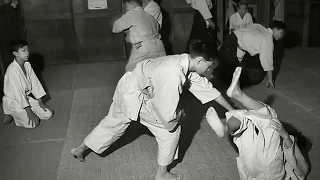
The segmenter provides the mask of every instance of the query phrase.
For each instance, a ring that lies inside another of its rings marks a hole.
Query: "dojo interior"
[[[0,0],[0,82],[2,90],[5,70],[12,61],[13,57],[9,50],[8,43],[14,39],[26,39],[31,50],[30,61],[38,77],[46,90],[48,103],[55,111],[54,117],[33,130],[16,127],[13,123],[6,125],[0,124],[0,180],[18,180],[22,179],[39,180],[83,180],[96,179],[119,180],[153,179],[157,166],[157,147],[155,139],[146,128],[137,123],[132,123],[124,136],[100,156],[91,152],[84,163],[80,163],[69,154],[69,150],[80,143],[83,139],[107,114],[117,82],[124,73],[124,68],[130,52],[130,46],[126,43],[124,35],[112,33],[112,23],[115,17],[122,16],[124,9],[121,0],[107,0],[107,9],[92,10],[88,8],[88,0],[7,0]],[[306,179],[315,180],[320,178],[320,142],[320,37],[320,0],[285,0],[285,20],[288,31],[282,42],[284,56],[277,63],[278,69],[276,89],[267,89],[264,83],[246,88],[245,92],[257,99],[271,105],[277,112],[280,120],[295,127],[312,141],[308,151],[308,161],[311,165],[311,171]],[[207,179],[226,180],[239,179],[236,161],[238,154],[230,139],[217,137],[205,120],[204,115],[208,107],[191,96],[186,111],[188,116],[183,126],[180,141],[180,154],[179,161],[173,165],[173,171],[184,174],[184,180],[203,180]],[[160,5],[163,15],[162,39],[168,54],[180,54],[185,52],[192,24],[194,10],[183,0],[154,0]],[[274,10],[273,0],[247,0],[249,11],[257,23],[268,26],[272,20]],[[222,44],[227,32],[225,12],[226,0],[212,0],[216,8],[217,25],[219,28],[218,37]],[[225,110],[215,104],[213,104],[220,116],[224,117]],[[225,92],[224,87],[216,86],[221,92]],[[0,115],[2,120],[3,111],[1,106]],[[18,5],[15,9],[11,3]]]

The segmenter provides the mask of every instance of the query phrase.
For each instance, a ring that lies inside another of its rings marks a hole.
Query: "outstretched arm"
[[[221,94],[219,97],[215,99],[215,101],[229,111],[234,110],[234,109]]]

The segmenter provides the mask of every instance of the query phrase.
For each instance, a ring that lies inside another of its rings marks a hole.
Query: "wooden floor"
[[[92,153],[87,156],[84,163],[79,162],[69,155],[69,150],[82,142],[84,138],[99,122],[107,114],[116,83],[123,73],[125,62],[116,62],[58,65],[46,67],[43,77],[46,86],[49,90],[51,98],[49,105],[53,107],[56,113],[53,119],[42,122],[38,128],[31,130],[19,128],[12,124],[4,126],[0,125],[0,180],[99,180],[149,180],[154,179],[156,168],[157,146],[155,140],[144,127],[137,124],[132,124],[124,136],[101,156]],[[309,159],[311,160],[312,170],[308,178],[310,180],[316,180],[320,178],[320,139],[320,57],[320,49],[309,49],[297,48],[287,52],[277,81],[276,91],[268,89],[262,84],[246,90],[248,94],[259,100],[268,102],[275,108],[281,121],[289,123],[300,130],[311,139],[313,145],[309,153]],[[183,174],[185,180],[232,180],[239,179],[236,163],[237,152],[227,138],[218,138],[203,118],[204,113],[207,107],[203,106],[197,100],[193,100],[188,110],[188,119],[182,129],[180,148],[180,162],[171,171]],[[223,118],[224,113],[223,109],[214,104],[218,112]]]

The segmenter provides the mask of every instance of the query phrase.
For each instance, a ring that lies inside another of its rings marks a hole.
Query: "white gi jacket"
[[[178,122],[179,118],[177,114],[178,105],[183,86],[188,80],[190,85],[189,91],[194,94],[196,98],[200,100],[204,104],[213,100],[220,96],[222,94],[205,78],[191,71],[188,76],[189,58],[189,54],[178,55],[166,56],[154,59],[147,60],[140,62],[132,72],[136,77],[127,81],[119,81],[121,84],[122,88],[117,88],[114,96],[113,97],[113,101],[126,116],[132,120],[137,120],[142,103],[145,102],[146,108],[150,110],[154,117],[155,121],[159,121],[170,131],[175,128]]]
[[[267,104],[265,107],[258,110],[237,110],[226,112],[227,121],[233,116],[238,119],[241,123],[240,127],[237,131],[233,133],[234,138],[233,140],[239,150],[239,156],[237,159],[238,170],[240,175],[240,180],[276,180],[280,179],[291,180],[301,180],[305,177],[299,177],[294,173],[294,169],[298,166],[306,173],[308,168],[306,163],[298,147],[294,143],[292,148],[287,149],[281,146],[280,139],[280,135],[274,129],[269,126],[271,119],[278,121],[276,112],[269,106]],[[290,138],[294,141],[293,137]]]
[[[273,33],[271,29],[270,28],[266,29],[266,28],[259,24],[252,24],[244,29],[240,29],[233,31],[236,36],[238,40],[238,44],[240,48],[237,48],[237,57],[241,60],[246,52],[247,52],[252,56],[259,54],[259,57],[261,65],[264,70],[265,71],[269,71],[274,69],[273,64],[273,52],[274,48],[273,39]]]
[[[5,114],[10,114],[10,104],[14,102],[18,103],[19,107],[16,109],[18,113],[24,111],[23,107],[24,108],[30,106],[28,99],[28,96],[31,92],[37,100],[47,94],[44,89],[39,80],[35,74],[29,62],[25,62],[24,65],[27,75],[27,77],[17,62],[14,60],[8,67],[4,79],[4,84],[3,109]]]
[[[241,29],[248,27],[248,26],[253,24],[253,21],[250,13],[246,13],[242,19],[238,11],[237,13],[236,13],[232,14],[230,18],[229,26],[229,30],[234,29],[234,30]]]

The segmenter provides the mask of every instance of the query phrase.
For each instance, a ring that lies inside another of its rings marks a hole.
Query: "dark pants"
[[[217,48],[217,30],[216,32],[217,27],[214,31],[211,27],[207,28],[206,25],[206,23],[201,14],[199,11],[195,10],[194,15],[192,28],[190,34],[188,43],[187,48],[187,52],[189,52],[189,45],[191,40],[194,39],[199,39],[204,42],[208,42],[208,43],[212,44],[213,48]],[[210,10],[213,15],[214,15],[214,8],[213,8]]]
[[[266,73],[263,69],[260,62],[259,57],[259,55],[252,56],[248,53],[247,52],[240,63],[237,57],[237,38],[236,36],[233,32],[231,35],[227,36],[222,46],[219,51],[220,61],[221,67],[220,65],[221,70],[220,79],[224,82],[229,84],[232,80],[232,76],[235,69],[238,66],[242,67],[242,71],[240,79],[240,84],[243,86],[247,86],[254,85],[258,84],[262,82],[264,78]]]

